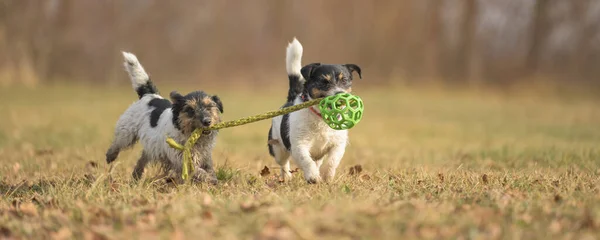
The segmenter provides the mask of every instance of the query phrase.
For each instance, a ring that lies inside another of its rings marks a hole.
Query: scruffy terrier
[[[348,139],[348,130],[333,130],[323,121],[318,109],[314,106],[312,107],[274,118],[268,135],[269,143],[269,152],[281,167],[281,175],[286,179],[291,178],[289,157],[292,156],[296,164],[303,170],[305,180],[309,183],[316,183],[322,180],[327,181],[332,180],[344,154]],[[314,99],[338,94],[351,92],[351,88],[353,77],[352,73],[356,71],[361,79],[361,68],[355,64],[329,65],[331,64],[312,63],[303,67],[301,65],[301,61],[303,49],[299,41],[295,38],[287,47],[286,56],[286,65],[289,81],[289,89],[286,103],[283,107],[295,105]]]
[[[171,173],[181,176],[182,168],[182,151],[171,148],[166,142],[166,137],[170,137],[182,145],[196,128],[207,127],[220,122],[220,115],[223,111],[223,104],[217,95],[212,96],[202,91],[192,92],[184,96],[174,91],[169,94],[172,102],[160,96],[157,89],[135,55],[123,51],[125,69],[129,75],[134,89],[139,96],[139,100],[132,104],[120,117],[116,125],[114,141],[106,153],[107,164],[115,161],[120,151],[133,146],[139,140],[143,145],[143,151],[132,173],[134,180],[140,179],[147,164],[154,161],[159,162],[165,177]],[[204,131],[192,151],[193,162],[195,169],[192,179],[196,181],[204,181],[215,184],[217,180],[212,161],[212,150],[215,144],[218,131]]]

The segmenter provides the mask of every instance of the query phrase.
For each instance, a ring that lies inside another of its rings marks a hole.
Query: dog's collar
[[[314,106],[310,106],[312,107],[309,107],[309,110],[313,113],[320,118],[322,118],[321,112],[320,114],[317,110],[315,110]],[[301,100],[304,102],[306,102],[310,100],[305,96],[307,95],[303,94],[301,96]]]

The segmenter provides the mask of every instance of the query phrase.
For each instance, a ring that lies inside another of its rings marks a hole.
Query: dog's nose
[[[213,121],[209,118],[206,118],[202,120],[202,124],[205,126],[210,126],[210,125],[212,122]]]

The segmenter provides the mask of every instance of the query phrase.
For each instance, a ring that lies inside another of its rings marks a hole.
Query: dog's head
[[[360,78],[362,78],[360,67],[354,64],[333,65],[317,63],[312,63],[305,66],[301,69],[301,73],[306,81],[304,85],[304,91],[311,99],[330,96],[341,93],[350,93],[352,89],[353,72],[357,72]]]
[[[181,130],[185,134],[190,134],[195,128],[208,127],[214,124],[221,122],[220,115],[223,111],[223,105],[219,97],[215,95],[213,96],[209,95],[202,91],[198,91],[192,92],[184,96],[175,91],[171,92],[170,97],[173,103],[173,121],[177,128]],[[209,134],[211,131],[205,131],[204,134]]]

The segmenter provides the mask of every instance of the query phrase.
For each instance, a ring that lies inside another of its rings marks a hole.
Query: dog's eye
[[[189,116],[193,116],[195,112],[193,108],[189,107],[185,107],[184,110],[188,115]]]

